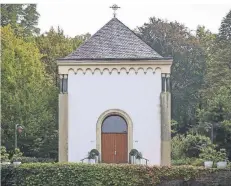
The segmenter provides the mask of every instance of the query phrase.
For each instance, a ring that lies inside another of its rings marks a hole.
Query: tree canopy
[[[37,5],[35,4],[1,4],[1,26],[7,26],[8,24],[12,25],[10,26],[17,31],[17,29],[23,29],[23,34],[27,36],[33,34],[39,34],[40,30],[37,26],[38,26],[38,20],[40,15],[39,14],[36,9]]]
[[[2,71],[1,75],[2,85],[2,129],[3,132],[2,137],[2,143],[11,149],[14,144],[13,140],[15,124],[19,124],[24,126],[26,130],[25,134],[21,136],[21,141],[25,141],[21,145],[22,149],[27,148],[28,153],[32,153],[35,142],[37,146],[39,138],[43,142],[42,146],[46,144],[46,140],[56,133],[57,128],[56,119],[57,95],[58,93],[56,89],[52,84],[51,78],[46,74],[44,66],[40,61],[41,55],[35,43],[33,42],[26,42],[22,39],[15,36],[12,29],[9,25],[2,28],[1,32],[2,34]]]
[[[172,93],[172,118],[177,121],[181,126],[179,129],[186,131],[189,126],[195,124],[195,116],[196,106],[199,101],[199,95],[198,93],[202,85],[205,71],[205,59],[204,52],[201,47],[196,36],[192,35],[187,28],[183,25],[177,22],[168,22],[154,17],[149,19],[149,23],[145,23],[143,26],[138,28],[138,33],[140,37],[156,50],[159,54],[165,57],[172,56],[173,58],[173,62],[171,76],[171,81],[172,85],[171,89]]]

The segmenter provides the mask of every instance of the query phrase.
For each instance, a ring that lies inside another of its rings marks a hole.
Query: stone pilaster
[[[162,92],[160,97],[161,105],[161,165],[163,166],[167,166],[171,165],[171,94],[168,92]]]
[[[67,162],[68,160],[68,94],[59,94],[59,162]]]

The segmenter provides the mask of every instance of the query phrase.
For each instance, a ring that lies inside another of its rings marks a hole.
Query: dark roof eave
[[[163,57],[159,58],[157,57],[155,58],[60,58],[56,60],[59,61],[111,61],[126,60],[133,61],[148,60],[173,60],[173,58],[171,57]]]

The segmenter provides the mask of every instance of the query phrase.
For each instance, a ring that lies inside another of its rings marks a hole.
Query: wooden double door
[[[127,163],[128,161],[128,140],[127,129],[127,125],[126,121],[120,116],[114,115],[106,118],[103,123],[102,126],[101,142],[102,148],[101,147],[102,153],[102,162],[105,163]]]

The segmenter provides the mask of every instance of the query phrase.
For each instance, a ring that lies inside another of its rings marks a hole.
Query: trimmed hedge
[[[16,159],[23,163],[39,163],[37,162],[44,163],[51,163],[55,162],[55,160],[50,158],[43,158],[29,157],[23,157],[25,156],[18,158]]]
[[[23,164],[17,167],[9,166],[6,165],[2,167],[1,175],[2,179],[2,185],[9,186],[9,185],[26,186],[32,185],[35,186],[42,186],[46,185],[51,186],[61,186],[65,185],[72,186],[138,186],[164,185],[161,183],[166,183],[170,181],[179,180],[186,182],[190,182],[194,181],[198,178],[202,178],[209,174],[217,172],[224,171],[225,170],[213,169],[206,169],[199,167],[187,166],[165,167],[152,167],[137,165],[130,165],[96,164],[84,164],[70,163],[66,164],[54,163],[33,163],[29,164]],[[227,176],[231,178],[231,171],[225,171],[230,173]]]

